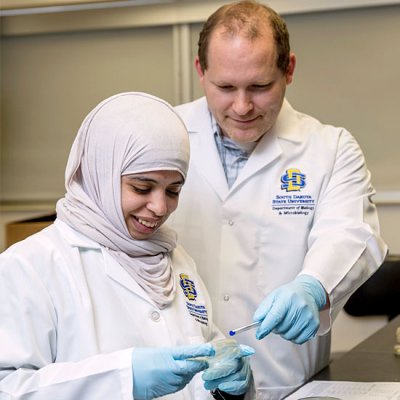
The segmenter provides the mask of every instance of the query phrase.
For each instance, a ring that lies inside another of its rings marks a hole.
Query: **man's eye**
[[[257,91],[258,90],[260,91],[269,89],[270,87],[271,89],[272,83],[268,83],[270,84],[256,85],[254,85],[253,84],[252,89]]]
[[[233,90],[233,86],[226,85],[226,86],[224,85],[220,85],[222,86],[218,86],[219,89],[225,91],[229,91]]]

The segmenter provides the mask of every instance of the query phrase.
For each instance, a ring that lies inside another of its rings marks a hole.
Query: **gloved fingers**
[[[134,398],[141,399],[150,399],[166,395],[180,390],[186,386],[191,380],[195,374],[208,367],[207,361],[203,360],[175,360],[174,355],[179,357],[201,354],[209,354],[214,352],[213,346],[209,345],[194,346],[171,348],[134,348],[132,352],[132,360],[133,386],[132,390]]]
[[[215,362],[211,362],[209,368],[204,372],[202,376],[204,381],[213,381],[224,378],[233,374],[238,371],[243,367],[243,363],[244,357],[247,357],[255,353],[255,350],[249,346],[245,345],[239,345],[239,351],[235,352],[237,354],[232,354],[232,358],[228,357],[222,359]]]
[[[224,360],[206,369],[201,378],[206,381],[213,381],[221,379],[234,373],[241,369],[243,364],[242,358],[236,358]]]
[[[292,341],[302,334],[302,332],[306,331],[310,331],[310,335],[318,330],[319,324],[318,312],[316,308],[313,304],[309,305],[306,303],[298,303],[297,306],[295,302],[294,302],[291,309],[289,309],[287,314],[283,321],[279,325],[275,327],[274,332],[280,335],[286,339]]]
[[[164,394],[173,393],[182,389],[189,383],[192,378],[193,377],[184,377],[176,375],[171,373],[172,374],[165,374],[162,378],[162,384],[156,384],[160,389],[161,385],[162,385],[162,390]]]
[[[218,388],[218,382],[217,382],[213,380],[205,380],[204,383],[204,388],[209,391],[214,390]]]
[[[246,381],[238,381],[234,382],[229,382],[223,383],[218,386],[218,389],[229,394],[234,395],[241,395],[245,393],[246,393],[249,383]]]
[[[280,322],[274,327],[273,332],[282,336],[289,333],[290,331],[295,332],[301,330],[306,326],[307,326],[313,317],[313,316],[308,307],[307,304],[299,305],[295,302],[291,302],[287,308],[286,313]]]
[[[204,386],[207,390],[211,390],[215,389],[220,388],[220,385],[224,383],[233,381],[234,380],[239,379],[240,376],[243,380],[243,378],[240,374],[240,370],[236,372],[228,375],[224,377],[220,377],[215,379],[205,379],[203,373]]]
[[[244,359],[242,367],[240,370],[226,377],[221,378],[207,381],[206,380],[204,385],[207,390],[212,390],[217,388],[227,393],[234,395],[239,395],[245,393],[250,382],[251,377],[251,373],[250,364],[248,359]]]
[[[208,356],[212,356],[216,353],[213,346],[211,343],[204,343],[206,344],[192,345],[184,346],[180,346],[173,348],[171,354],[174,360],[184,360],[188,358],[203,357]]]
[[[247,345],[240,344],[239,346],[241,351],[240,357],[246,357],[255,354],[255,350],[251,347]]]
[[[253,321],[255,322],[264,320],[264,319],[269,312],[273,305],[274,300],[275,296],[275,291],[271,293],[260,303],[260,304],[257,308],[253,316]]]
[[[289,340],[296,344],[300,345],[306,342],[314,337],[315,337],[315,333],[311,334],[305,333],[307,332],[303,332],[295,338],[293,339],[287,339]]]
[[[282,320],[274,327],[273,332],[276,334],[282,335],[286,334],[291,331],[296,331],[297,329],[296,325],[298,321],[292,316],[290,310],[288,310],[288,312]]]
[[[286,337],[284,338],[287,339],[297,344],[302,344],[316,336],[316,334],[319,328],[319,322],[315,323],[315,320],[313,323],[307,326],[301,331],[297,332],[297,334],[296,335],[291,337],[292,338]]]
[[[250,368],[249,360],[247,357],[255,353],[254,349],[249,346],[243,345],[239,345],[242,355],[243,356],[233,359],[224,360],[209,368],[203,373],[202,378],[204,381],[225,382],[228,376],[230,380],[239,378],[240,374],[243,375],[246,368]]]
[[[176,360],[174,364],[173,371],[176,375],[183,376],[193,376],[199,372],[200,372],[208,368],[208,364],[207,361],[203,360]]]
[[[304,330],[308,324],[308,320],[294,318],[290,315],[285,318],[282,323],[275,327],[276,328],[272,331],[276,334],[280,335],[288,340],[292,340]]]
[[[279,326],[285,318],[287,314],[288,310],[288,303],[285,298],[282,300],[280,296],[276,296],[269,310],[260,326],[258,328],[256,334],[256,338],[260,340],[272,332],[275,328]]]
[[[245,394],[250,384],[251,374],[250,372],[244,379],[229,382],[225,382],[221,383],[218,387],[218,389],[229,394],[234,395],[240,395]]]

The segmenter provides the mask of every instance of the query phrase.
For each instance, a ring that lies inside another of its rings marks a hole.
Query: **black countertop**
[[[330,365],[314,376],[312,380],[352,381],[367,382],[400,382],[400,356],[395,355],[393,349],[396,342],[396,330],[400,325],[400,315],[399,315],[382,328],[348,352],[331,362]]]

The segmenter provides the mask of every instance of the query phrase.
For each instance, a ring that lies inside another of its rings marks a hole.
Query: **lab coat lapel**
[[[301,142],[301,136],[297,129],[293,128],[297,126],[297,119],[298,117],[286,99],[285,99],[275,125],[268,134],[264,135],[252,153],[239,175],[237,179],[231,188],[231,194],[238,187],[259,171],[266,167],[279,157],[282,153],[282,148],[280,144],[280,140],[288,140],[294,142]]]
[[[108,252],[106,249],[93,240],[88,238],[79,232],[74,230],[64,222],[58,219],[54,222],[64,239],[67,240],[70,246],[80,248],[93,248],[101,251],[105,266],[104,269],[105,274],[111,279],[144,299],[153,305],[155,305],[144,291],[130,275],[124,269]],[[71,260],[72,264],[75,261]],[[67,250],[65,253],[68,254]]]
[[[138,284],[128,273],[106,250],[102,249],[102,251],[105,263],[105,272],[109,278],[116,282],[130,291],[134,293],[148,302],[154,306],[156,306],[155,304]]]
[[[218,151],[215,143],[214,132],[212,132],[212,128],[210,116],[208,108],[203,115],[197,119],[198,122],[194,129],[190,131],[191,143],[191,161],[200,174],[202,175],[216,193],[221,200],[225,199],[229,191],[225,175]]]
[[[237,187],[238,187],[246,181],[263,168],[271,163],[281,155],[282,151],[277,138],[271,135],[265,135],[261,140],[253,151],[251,155],[243,168],[240,172],[236,180],[231,188],[231,193],[233,193]]]

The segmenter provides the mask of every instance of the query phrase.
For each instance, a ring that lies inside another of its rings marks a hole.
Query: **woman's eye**
[[[141,188],[136,186],[132,186],[133,191],[139,194],[145,194],[149,193],[151,189],[149,188]]]
[[[181,189],[181,187],[176,187],[178,188],[173,188],[167,189],[167,194],[174,197],[177,196],[179,196]]]
[[[167,190],[167,194],[173,197],[179,196],[180,191],[172,190]]]

